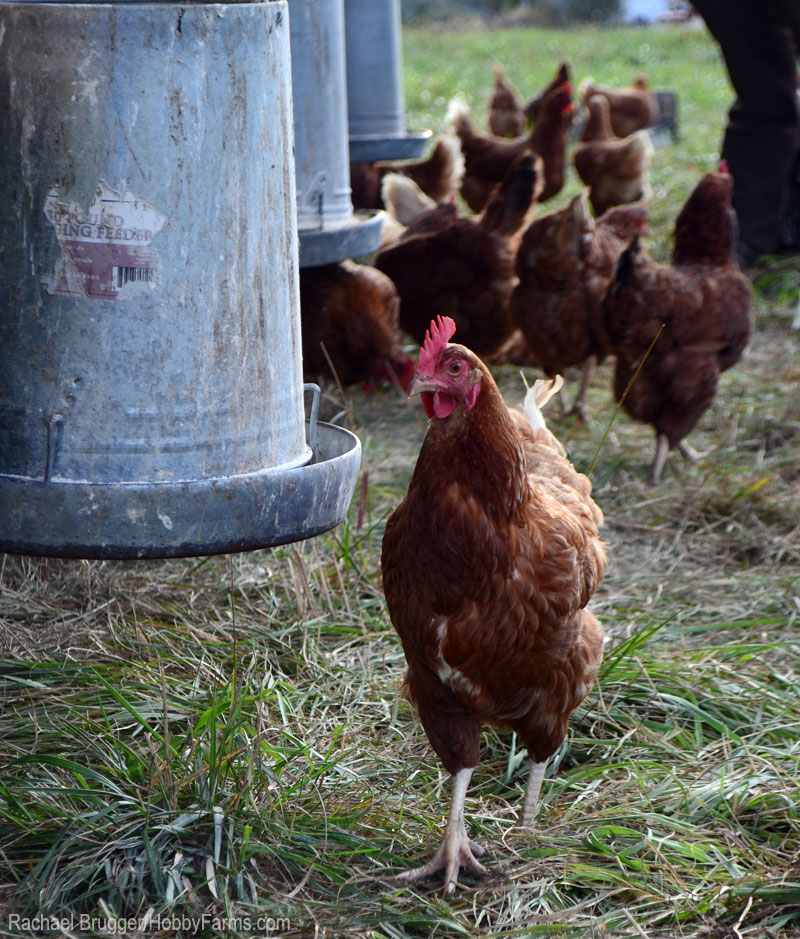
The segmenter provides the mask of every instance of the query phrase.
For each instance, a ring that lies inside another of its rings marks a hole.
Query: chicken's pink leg
[[[463,811],[466,794],[473,768],[463,768],[454,775],[450,810],[444,838],[433,858],[423,866],[403,873],[397,878],[406,883],[414,883],[444,869],[445,873],[445,892],[449,894],[454,891],[458,881],[459,868],[463,867],[478,878],[486,878],[489,873],[476,859],[485,853],[483,849],[468,838],[465,827]]]

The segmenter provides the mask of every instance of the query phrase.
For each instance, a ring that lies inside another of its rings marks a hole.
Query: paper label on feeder
[[[85,210],[75,202],[60,202],[58,186],[51,188],[45,201],[44,214],[55,229],[61,253],[52,277],[45,282],[51,294],[113,300],[124,290],[126,295],[137,289],[153,290],[160,283],[160,260],[158,252],[148,245],[165,223],[168,218],[129,191],[121,194],[99,180],[92,204]]]

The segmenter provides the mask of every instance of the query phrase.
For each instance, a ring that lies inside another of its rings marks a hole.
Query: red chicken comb
[[[721,159],[718,168],[718,172],[722,174],[730,174],[729,166],[726,159]]]
[[[452,318],[445,316],[438,316],[436,320],[432,320],[429,328],[426,332],[425,340],[419,354],[418,371],[427,374],[434,373],[440,355],[446,346],[449,340],[454,334],[456,330],[456,325]]]

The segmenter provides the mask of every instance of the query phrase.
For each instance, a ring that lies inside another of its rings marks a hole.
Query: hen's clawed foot
[[[459,871],[461,867],[480,880],[489,877],[489,872],[476,858],[483,856],[485,850],[468,838],[465,831],[455,833],[448,831],[434,856],[424,865],[398,875],[397,879],[406,884],[411,884],[445,870],[444,886],[447,894],[453,893],[457,885]]]
[[[463,813],[464,803],[467,789],[473,768],[463,768],[454,774],[450,811],[444,838],[439,848],[431,860],[421,867],[402,873],[397,879],[407,884],[411,884],[441,871],[445,871],[445,892],[449,894],[453,893],[458,882],[458,873],[462,867],[478,879],[484,879],[489,876],[489,871],[476,860],[485,853],[483,848],[471,841],[467,836]]]

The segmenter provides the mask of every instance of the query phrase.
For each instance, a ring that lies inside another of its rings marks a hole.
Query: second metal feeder
[[[371,253],[379,247],[383,214],[375,212],[353,214],[350,188],[345,67],[344,11],[341,0],[289,0],[297,189],[297,222],[299,233],[301,267],[323,265]]]
[[[431,132],[411,133],[407,132],[403,81],[400,0],[345,0],[345,26],[350,159],[353,163],[386,160],[415,159],[422,155],[428,144]]]

